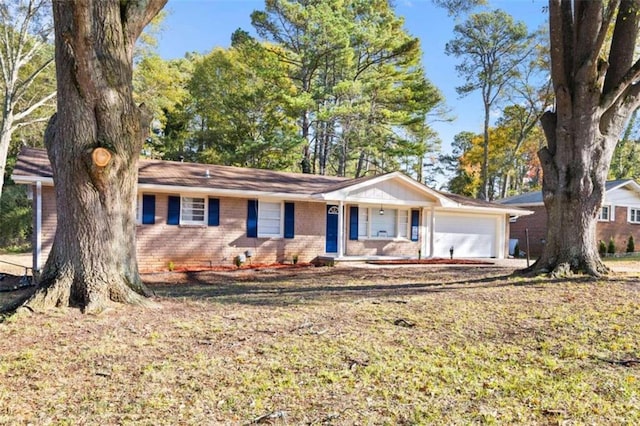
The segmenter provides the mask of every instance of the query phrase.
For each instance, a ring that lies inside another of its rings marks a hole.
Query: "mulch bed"
[[[261,263],[245,264],[240,266],[230,265],[223,265],[207,267],[208,266],[188,267],[177,267],[168,272],[202,272],[206,271],[221,272],[227,272],[247,270],[276,269],[298,269],[302,268],[313,267],[314,265],[310,263],[301,263],[294,264],[272,263],[273,264]],[[167,272],[166,270],[159,272]]]

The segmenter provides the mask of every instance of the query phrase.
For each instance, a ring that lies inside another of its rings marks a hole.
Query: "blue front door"
[[[338,253],[338,223],[339,207],[334,205],[327,205],[326,224],[326,253]]]

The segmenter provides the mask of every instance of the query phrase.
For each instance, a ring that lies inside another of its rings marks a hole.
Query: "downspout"
[[[42,241],[42,182],[37,180],[36,185],[35,205],[36,203],[35,232],[36,236],[34,257],[33,262],[33,273],[35,279],[36,275],[40,273],[41,265]]]
[[[430,227],[430,233],[429,237],[430,251],[429,257],[433,257],[435,252],[434,249],[434,245],[435,223],[435,208],[431,206],[431,212],[430,210],[431,215],[430,220],[431,220]]]

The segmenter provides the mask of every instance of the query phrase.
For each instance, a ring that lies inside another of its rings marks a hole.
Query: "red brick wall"
[[[216,265],[232,265],[236,256],[244,254],[250,249],[252,257],[246,261],[257,263],[272,263],[292,260],[293,255],[298,255],[299,262],[307,262],[324,253],[325,215],[324,204],[301,202],[295,202],[295,239],[273,238],[246,238],[247,199],[234,198],[220,198],[220,226],[182,226],[166,224],[168,201],[168,195],[156,193],[156,222],[152,225],[138,225],[137,230],[138,259],[141,270],[153,270],[166,269],[171,261],[177,268]]]
[[[627,219],[628,208],[624,206],[615,206],[615,212],[614,221],[606,222],[598,222],[597,227],[597,241],[601,240],[608,244],[610,238],[614,239],[616,249],[616,253],[623,253],[626,251],[627,243],[629,236],[633,235],[634,241],[636,245],[636,251],[640,251],[640,224],[636,224],[628,223]]]
[[[189,226],[167,225],[168,194],[156,194],[155,215],[155,225],[137,225],[137,256],[141,272],[167,269],[170,261],[177,268],[216,265],[232,265],[235,257],[251,250],[253,255],[249,261],[256,263],[272,263],[292,260],[293,256],[297,254],[299,262],[307,262],[325,252],[325,233],[326,221],[324,203],[295,202],[295,239],[273,238],[246,238],[247,199],[234,198],[220,198],[220,226]],[[52,246],[56,225],[55,193],[53,187],[43,187],[42,232],[42,255],[40,261],[43,267]]]
[[[518,218],[515,223],[511,223],[510,239],[519,239],[521,251],[526,251],[525,229],[529,228],[530,256],[538,256],[542,253],[543,245],[540,240],[546,239],[547,223],[546,211],[543,205],[534,207],[524,207],[528,210],[533,210],[534,214]],[[603,240],[607,245],[610,238],[613,238],[617,253],[623,253],[626,251],[627,241],[630,235],[633,235],[636,246],[636,251],[640,251],[640,224],[632,224],[627,222],[627,207],[621,206],[615,206],[615,212],[614,221],[606,222],[599,221],[596,226],[596,241]]]
[[[529,237],[529,252],[530,256],[538,256],[542,253],[543,247],[543,242],[546,238],[547,226],[547,220],[546,211],[544,206],[534,206],[536,207],[525,206],[524,209],[534,211],[532,215],[519,217],[516,221],[510,223],[510,239],[518,239],[520,250],[525,252],[527,251],[526,238],[526,229],[528,229]]]
[[[56,217],[56,210],[55,191],[53,187],[47,186],[42,186],[42,216],[41,237],[42,249],[38,263],[40,269],[42,269],[49,255],[55,234],[57,220]],[[37,235],[35,231],[37,229],[36,224],[37,192],[36,185],[33,185],[33,223],[33,227],[34,231],[32,237],[33,246],[35,249]],[[34,268],[36,263],[36,253],[34,249]]]

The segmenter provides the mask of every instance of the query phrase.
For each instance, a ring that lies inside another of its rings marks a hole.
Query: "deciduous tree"
[[[56,96],[53,72],[53,51],[50,38],[53,29],[50,17],[50,0],[11,0],[0,3],[0,89],[2,89],[2,105],[0,121],[0,196],[3,188],[7,157],[12,136],[17,129],[39,122],[46,122],[47,118],[41,114],[43,110],[50,115],[52,111],[46,111],[47,106],[51,107]],[[37,85],[38,91],[32,90]]]
[[[32,309],[60,306],[78,306],[85,312],[99,312],[114,302],[129,303],[144,303],[149,292],[140,280],[136,258],[134,205],[136,197],[138,159],[151,116],[134,103],[132,81],[134,44],[145,26],[163,7],[167,0],[88,0],[76,2],[53,0],[58,98],[57,114],[50,119],[45,136],[45,142],[53,173],[57,204],[57,227],[50,255],[43,270],[35,294],[24,303]],[[98,148],[107,162],[93,160],[93,154]]]
[[[520,67],[533,52],[531,45],[532,36],[528,33],[526,25],[521,22],[515,22],[511,16],[500,10],[484,12],[471,15],[465,23],[456,25],[454,29],[456,37],[446,45],[446,53],[464,59],[456,68],[459,74],[468,82],[464,85],[456,88],[457,92],[464,95],[480,90],[484,109],[483,134],[484,138],[483,157],[481,165],[482,187],[480,195],[482,199],[489,200],[489,149],[490,139],[489,130],[491,109],[499,102],[510,82],[518,75]]]
[[[542,190],[548,218],[547,241],[542,255],[530,269],[563,274],[572,271],[598,276],[609,271],[598,256],[595,230],[598,214],[604,197],[607,175],[616,143],[631,115],[640,105],[640,62],[636,56],[640,16],[640,0],[549,0],[550,48],[552,77],[556,108],[545,113],[541,119],[548,145],[538,152],[545,175]]]

